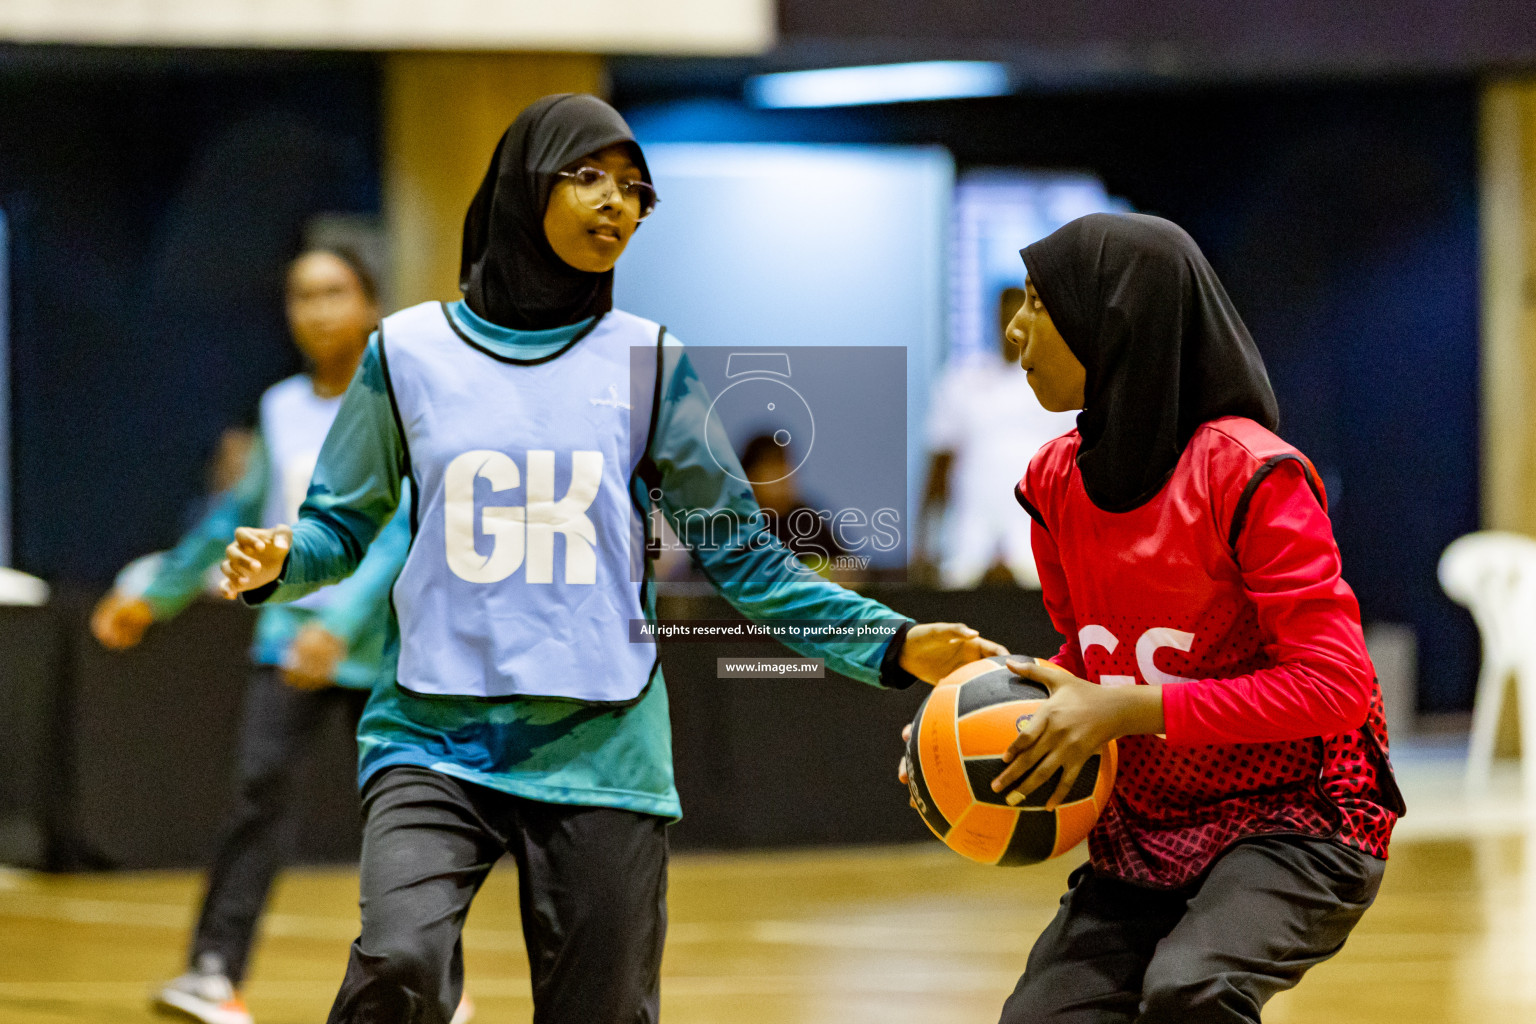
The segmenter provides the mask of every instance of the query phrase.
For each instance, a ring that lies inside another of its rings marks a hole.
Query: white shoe
[[[193,971],[167,982],[155,995],[151,1003],[157,1011],[181,1014],[205,1024],[252,1024],[252,1016],[227,976],[221,973]]]
[[[451,1019],[450,1024],[468,1024],[475,1017],[476,1007],[472,1000],[467,995],[463,995]]]

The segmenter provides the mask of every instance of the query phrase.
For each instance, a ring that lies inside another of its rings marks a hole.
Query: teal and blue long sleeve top
[[[673,781],[667,691],[659,669],[638,701],[621,707],[535,697],[491,701],[469,697],[421,696],[395,685],[376,688],[360,723],[360,785],[386,767],[412,764],[525,798],[556,803],[615,807],[670,817],[682,813]],[[815,576],[791,571],[788,549],[742,544],[711,547],[701,535],[710,516],[683,516],[684,510],[724,511],[745,523],[759,509],[738,465],[721,466],[707,449],[711,399],[680,344],[668,335],[659,409],[650,451],[659,475],[660,507],[721,594],[748,618],[858,622],[905,619],[879,603]],[[406,460],[376,336],[370,344],[323,448],[279,584],[245,595],[252,602],[293,600],[348,573],[401,503]],[[538,332],[511,330],[487,323],[459,302],[445,309],[460,334],[488,351],[524,361],[548,356],[568,346],[591,322]],[[894,665],[898,642],[829,641],[788,644],[802,654],[824,658],[831,669],[870,685],[907,685],[913,679]],[[391,616],[384,671],[389,678],[399,650],[398,621]],[[654,619],[654,602],[648,598],[645,614]],[[635,495],[647,507],[643,489]]]

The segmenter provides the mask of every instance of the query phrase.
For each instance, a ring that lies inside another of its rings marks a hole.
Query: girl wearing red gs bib
[[[1033,521],[1033,544],[1047,610],[1067,641],[1049,662],[1009,665],[1053,694],[1015,742],[995,787],[1015,802],[1060,772],[1051,804],[1066,794],[1087,757],[1109,738],[1120,741],[1120,774],[1110,803],[1089,838],[1090,862],[1075,872],[1056,918],[1038,940],[1002,1016],[1003,1024],[1258,1021],[1263,1003],[1338,950],[1378,890],[1393,822],[1404,810],[1389,766],[1381,697],[1364,644],[1356,598],[1342,578],[1322,485],[1307,458],[1275,435],[1278,412],[1259,353],[1219,281],[1190,236],[1165,219],[1133,214],[1095,214],[1073,222],[1021,252],[1029,275],[1026,302],[1009,327],[1037,397],[1048,410],[1082,409],[1076,430],[1042,447],[1016,492]]]

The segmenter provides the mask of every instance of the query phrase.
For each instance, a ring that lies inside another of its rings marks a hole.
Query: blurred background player
[[[791,451],[769,434],[754,435],[740,451],[741,466],[754,498],[765,514],[766,530],[798,556],[808,568],[829,579],[853,583],[868,574],[834,563],[844,552],[829,523],[829,517],[801,492],[796,479]],[[655,510],[650,517],[655,556],[651,565],[657,581],[703,583],[708,579],[689,553],[689,546],[678,539],[666,516]]]
[[[844,554],[824,513],[813,505],[800,491],[788,448],[767,434],[754,436],[745,446],[741,455],[741,465],[758,504],[768,516],[768,531],[813,570],[829,578],[848,579],[849,575],[833,564],[833,560]]]
[[[969,589],[981,583],[1014,582],[1023,587],[1040,587],[1031,549],[1028,519],[1020,520],[1011,489],[1041,444],[1072,429],[1075,415],[1042,410],[1023,375],[1017,371],[1018,350],[1006,329],[1024,300],[1022,288],[1006,288],[998,295],[997,349],[985,353],[967,355],[947,366],[935,387],[928,420],[930,462],[919,522],[925,530],[921,550],[924,575],[947,589]]]
[[[246,1024],[251,1020],[240,994],[259,917],[284,856],[295,807],[291,773],[335,704],[355,722],[379,671],[389,592],[410,541],[407,521],[385,528],[351,578],[298,602],[264,608],[257,621],[238,737],[236,803],[209,872],[207,890],[189,951],[189,972],[165,984],[155,996],[156,1007],[178,1011],[211,1024]],[[305,496],[318,454],[378,317],[375,282],[361,261],[345,250],[311,250],[293,260],[286,278],[286,309],[292,337],[308,369],[273,386],[261,397],[258,430],[252,443],[233,433],[221,438],[212,478],[226,486],[175,548],[156,559],[136,561],[95,609],[90,625],[103,646],[120,651],[137,645],[150,625],[177,615],[202,590],[207,571],[221,560],[228,536],[236,527],[291,521]],[[233,468],[242,462],[245,471],[230,483]]]

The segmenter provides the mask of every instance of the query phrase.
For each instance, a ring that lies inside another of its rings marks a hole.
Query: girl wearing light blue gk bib
[[[290,599],[348,572],[400,501],[402,481],[414,483],[412,548],[392,597],[398,623],[394,685],[377,690],[360,725],[360,773],[366,816],[362,869],[362,927],[330,1020],[444,1023],[463,984],[460,933],[473,896],[500,855],[516,859],[537,1024],[631,1024],[656,1021],[665,920],[666,824],[681,812],[673,780],[666,690],[653,641],[631,642],[630,622],[655,618],[645,561],[648,517],[656,504],[724,596],[750,618],[902,623],[888,643],[809,642],[792,645],[847,676],[884,687],[937,680],[958,665],[1002,650],[958,624],[914,625],[882,605],[803,572],[790,550],[758,532],[711,547],[704,533],[721,519],[747,525],[758,510],[734,456],[723,467],[710,452],[730,451],[683,347],[656,324],[611,308],[612,268],[655,199],[643,156],[619,114],[596,97],[546,96],[523,113],[506,132],[465,221],[462,303],[420,305],[389,317],[371,343],[326,444],[297,526],[238,532],[225,564],[229,592],[253,602]],[[631,390],[630,353],[646,351],[644,385]]]

